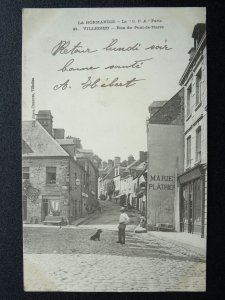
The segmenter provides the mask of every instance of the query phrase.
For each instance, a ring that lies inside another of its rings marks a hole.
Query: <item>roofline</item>
[[[161,124],[155,123],[150,123],[151,118],[155,117],[164,107],[165,106],[171,101],[172,101],[175,96],[179,93],[180,93],[181,90],[185,88],[182,86],[177,93],[170,98],[160,109],[159,107],[159,110],[151,116],[148,120],[148,124],[152,124],[163,125],[176,125],[174,124],[165,124],[163,123],[164,124],[159,123]]]
[[[205,32],[199,44],[197,49],[196,49],[195,53],[188,64],[186,68],[179,81],[179,84],[182,85],[183,85],[183,82],[184,84],[186,74],[190,71],[192,65],[196,57],[199,53],[201,48],[203,47],[203,43],[205,42],[206,38],[206,32]]]
[[[115,167],[111,167],[113,168],[102,178],[103,180],[108,178],[106,178],[114,169],[115,171]],[[114,175],[112,179],[115,177]]]
[[[40,126],[41,129],[45,131],[44,132],[48,134],[49,136],[53,141],[56,146],[61,148],[62,151],[65,152],[66,155],[65,156],[69,155],[63,148],[50,133],[45,129],[44,128],[37,120],[29,120],[27,121],[22,121],[22,125],[23,123],[24,122],[35,122],[35,124],[39,124],[36,126]],[[26,141],[23,137],[22,135],[22,139],[24,139],[25,143]],[[29,144],[28,145],[29,147]]]

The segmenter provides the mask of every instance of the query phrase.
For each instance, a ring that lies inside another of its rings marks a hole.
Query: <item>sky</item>
[[[205,8],[101,8],[79,9],[23,9],[23,23],[22,116],[22,120],[31,120],[33,108],[37,114],[39,110],[51,110],[54,128],[64,128],[66,134],[80,138],[84,149],[90,149],[102,159],[106,160],[119,156],[123,161],[131,154],[138,160],[139,151],[147,151],[146,120],[149,116],[148,107],[153,101],[168,100],[180,90],[179,81],[187,65],[189,57],[188,52],[193,45],[192,33],[194,26],[198,23],[205,23]],[[61,54],[52,50],[62,41],[70,42],[66,49],[70,50],[80,42],[83,50],[88,48],[92,51],[97,50],[91,53],[73,53]],[[144,79],[129,87],[99,87],[100,84],[110,82],[117,77],[120,82],[125,83],[133,78]],[[114,39],[118,40],[114,47],[125,48],[139,44],[138,50],[122,51],[112,51],[103,49]],[[105,67],[113,65],[128,66],[139,60],[145,60],[140,68],[105,69]],[[59,71],[73,58],[72,69],[98,67],[98,69],[77,71]],[[89,76],[93,82],[100,77],[98,87],[82,89],[82,83],[87,82]],[[86,21],[90,21],[109,20],[116,22],[108,24],[91,24],[85,25]],[[172,50],[145,49],[153,45],[166,45]],[[94,26],[105,27],[110,26],[110,30],[84,30],[83,27],[96,27]],[[163,26],[163,28],[153,29],[135,29],[134,26]],[[54,90],[54,87],[67,81],[69,80],[67,88]],[[34,77],[34,91],[31,91],[31,83]],[[32,93],[35,102],[32,109]],[[117,30],[117,26],[125,27]]]

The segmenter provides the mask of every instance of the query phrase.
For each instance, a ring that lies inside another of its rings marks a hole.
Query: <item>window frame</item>
[[[196,101],[195,103],[197,109],[201,104],[202,102],[202,69],[200,68],[197,73],[196,76]]]
[[[192,90],[192,84],[190,84],[187,89],[187,94],[186,105],[187,109],[186,116],[187,119],[190,117],[192,112],[191,111],[191,106]]]
[[[188,136],[186,140],[186,166],[188,169],[191,165],[191,136]],[[190,146],[189,144],[190,142]]]
[[[201,143],[202,145],[201,140],[201,126],[199,126],[196,130],[196,140],[195,155],[195,161],[198,162],[196,163],[201,162],[201,151],[202,147]],[[199,149],[199,143],[200,145],[200,152]]]
[[[57,169],[56,167],[46,167],[46,184],[51,184],[49,185],[56,184],[57,173]],[[48,174],[55,174],[55,179],[50,179],[48,178]],[[55,172],[49,172],[49,169],[53,169],[54,168],[55,170]]]

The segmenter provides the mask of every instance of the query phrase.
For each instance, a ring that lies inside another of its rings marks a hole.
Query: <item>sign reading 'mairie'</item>
[[[149,183],[149,189],[152,190],[174,190],[175,187],[174,182],[174,176],[168,175],[151,175],[150,173],[149,177],[149,181],[153,183]]]

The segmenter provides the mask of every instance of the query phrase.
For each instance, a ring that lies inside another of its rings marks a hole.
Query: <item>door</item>
[[[189,208],[189,184],[187,184],[182,187],[182,190],[181,195],[182,199],[180,209],[181,209],[180,213],[181,219],[181,231],[189,232],[188,231],[189,218],[188,214]]]
[[[48,199],[42,199],[42,221],[44,221],[46,216],[49,214],[49,206]]]
[[[74,211],[75,221],[78,217],[78,210],[77,212],[78,209],[77,200],[75,200],[74,205]]]
[[[200,235],[201,234],[202,216],[202,194],[201,187],[202,183],[200,178],[194,181],[194,204],[193,223],[193,232]]]
[[[193,211],[194,213],[193,206],[193,182],[192,180],[189,184],[189,203],[188,220],[188,231],[189,233],[193,233]]]

